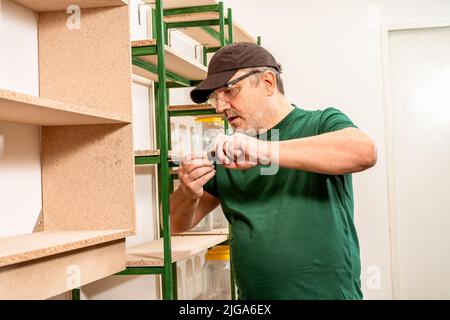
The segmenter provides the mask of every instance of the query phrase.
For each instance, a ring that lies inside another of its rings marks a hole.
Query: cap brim
[[[226,84],[233,76],[238,70],[229,70],[218,73],[209,76],[204,80],[195,88],[190,92],[190,96],[192,100],[196,103],[203,103],[207,101],[209,96],[211,92],[226,85]]]

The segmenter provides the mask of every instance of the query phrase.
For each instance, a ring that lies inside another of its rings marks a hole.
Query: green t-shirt
[[[230,242],[233,266],[240,299],[363,299],[360,287],[360,262],[358,238],[353,219],[353,200],[352,179],[350,174],[334,176],[282,168],[274,175],[261,175],[260,166],[245,170],[227,169],[220,165],[216,165],[216,176],[205,185],[205,191],[219,198],[223,210],[232,227]],[[346,115],[334,108],[309,112],[296,107],[272,129],[279,129],[279,141],[313,136],[349,127],[356,127]]]

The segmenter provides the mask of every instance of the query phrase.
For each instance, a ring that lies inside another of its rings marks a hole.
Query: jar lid
[[[205,256],[206,260],[228,260],[230,259],[230,255],[229,246],[227,245],[218,245],[208,250],[206,257]]]
[[[197,122],[204,123],[214,123],[223,124],[224,121],[222,117],[218,116],[212,116],[208,117],[198,117],[194,120]]]

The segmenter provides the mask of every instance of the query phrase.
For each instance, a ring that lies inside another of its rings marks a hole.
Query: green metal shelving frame
[[[164,267],[129,267],[115,275],[162,275],[162,294],[164,300],[170,300],[177,299],[177,263],[172,261],[169,212],[170,208],[169,198],[172,190],[174,176],[170,174],[170,167],[177,166],[169,160],[170,140],[170,117],[208,115],[217,114],[214,109],[196,110],[180,110],[168,111],[170,88],[189,87],[195,86],[201,81],[195,81],[166,70],[165,57],[165,47],[168,43],[169,29],[199,27],[218,41],[218,46],[210,47],[203,46],[203,65],[207,65],[208,53],[214,53],[226,44],[233,43],[233,22],[231,9],[227,9],[227,18],[225,18],[224,3],[220,2],[216,5],[192,6],[174,9],[163,9],[163,0],[155,0],[155,6],[152,10],[152,35],[157,44],[132,48],[132,64],[158,75],[158,81],[154,83],[155,108],[157,147],[160,151],[159,155],[135,156],[135,165],[158,165],[158,191],[160,206],[162,213],[162,228],[159,235],[163,238],[164,258]],[[219,19],[196,21],[190,21],[166,23],[163,18],[176,15],[202,13],[215,12],[219,14]],[[145,61],[139,57],[157,54],[157,66]],[[231,277],[232,299],[236,300],[236,292],[232,264],[230,272]],[[72,292],[72,300],[80,300],[80,290],[75,288]],[[225,26],[228,26],[228,40],[226,39]],[[214,30],[211,26],[219,26],[219,31]],[[229,128],[225,119],[225,131]],[[256,42],[260,45],[260,36]]]

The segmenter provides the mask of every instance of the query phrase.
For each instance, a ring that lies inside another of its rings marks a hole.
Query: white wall
[[[450,1],[402,0],[347,0],[341,1],[319,0],[282,0],[275,2],[267,0],[224,0],[226,5],[233,8],[233,16],[239,23],[253,34],[262,36],[262,44],[271,51],[284,67],[284,78],[287,95],[291,101],[304,108],[314,109],[332,105],[348,114],[357,125],[374,139],[378,148],[378,165],[369,171],[354,175],[355,214],[361,249],[363,290],[366,299],[392,298],[390,249],[386,168],[385,138],[380,36],[379,25],[440,20],[450,20]],[[370,283],[376,287],[376,278],[369,277],[368,272],[376,277],[378,268],[381,272],[381,289],[371,289],[366,285]]]
[[[0,237],[4,237],[32,232],[41,209],[40,139],[40,129],[36,126],[6,123],[0,122]],[[20,6],[8,0],[0,0],[0,88],[35,95],[39,94],[38,71],[37,22],[35,14],[31,11]]]

